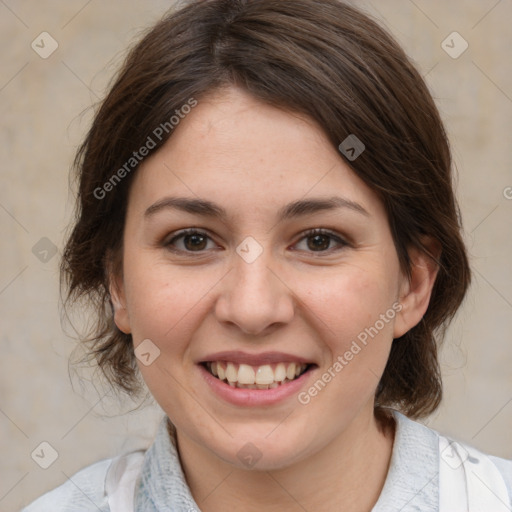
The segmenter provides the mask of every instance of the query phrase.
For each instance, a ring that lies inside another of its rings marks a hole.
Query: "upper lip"
[[[255,366],[260,366],[266,364],[285,362],[294,362],[304,364],[308,364],[312,361],[292,354],[281,352],[265,352],[257,354],[253,354],[241,351],[223,351],[207,355],[198,362],[202,363],[218,361],[224,361]]]

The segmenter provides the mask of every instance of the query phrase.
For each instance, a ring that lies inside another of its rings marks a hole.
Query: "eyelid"
[[[204,236],[213,242],[213,237],[209,233],[209,232],[200,228],[186,228],[173,233],[170,238],[167,237],[163,239],[162,245],[169,250],[175,253],[184,254],[195,256],[199,256],[203,255],[208,251],[184,251],[179,249],[175,249],[171,244],[176,240],[182,238],[186,236],[195,234]]]
[[[298,236],[297,241],[292,245],[295,245],[301,241],[309,236],[320,235],[324,235],[329,237],[339,243],[340,247],[336,248],[332,248],[324,251],[306,251],[312,254],[322,255],[323,254],[329,254],[334,251],[339,250],[350,245],[349,241],[344,237],[337,233],[328,229],[322,228],[313,228],[307,230],[303,232]]]
[[[185,228],[171,233],[172,236],[167,240],[168,236],[164,239],[164,243],[167,244],[171,242],[180,237],[193,234],[197,234],[207,236],[211,238],[210,234],[207,231],[200,228]]]
[[[304,231],[298,235],[298,236],[292,247],[296,245],[305,238],[316,235],[324,235],[329,237],[338,243],[339,247],[320,251],[304,251],[320,257],[342,249],[351,245],[347,239],[333,231],[323,228],[313,228]],[[195,234],[204,236],[213,242],[213,238],[208,231],[200,228],[186,228],[173,233],[170,239],[164,239],[162,245],[175,253],[199,256],[203,255],[208,252],[206,250],[196,251],[186,251],[173,248],[171,243],[176,240],[186,236]]]

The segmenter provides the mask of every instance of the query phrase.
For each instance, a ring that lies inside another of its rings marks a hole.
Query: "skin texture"
[[[370,510],[379,497],[387,473],[393,444],[393,428],[379,423],[374,415],[374,394],[388,357],[392,341],[416,325],[425,313],[436,274],[436,267],[421,253],[411,250],[412,276],[410,282],[401,271],[383,205],[374,192],[360,181],[314,121],[262,104],[241,90],[230,88],[201,99],[161,149],[141,164],[131,188],[124,236],[123,273],[110,279],[117,327],[132,335],[135,347],[148,338],[159,348],[160,354],[150,366],[138,365],[151,393],[176,426],[180,458],[193,495],[203,511],[225,510],[229,507],[247,511],[300,510]],[[295,395],[268,407],[236,407],[217,396],[205,382],[197,363],[209,353],[238,349],[253,354],[275,350],[299,356],[317,365],[300,390],[306,390],[345,352],[364,329],[374,325],[398,300],[402,308],[307,405],[300,404]],[[293,200],[341,196],[364,207],[368,216],[348,208],[319,212],[279,222],[275,212]],[[165,208],[145,216],[148,207],[170,195],[207,199],[227,209],[228,217],[222,220]],[[249,235],[264,249],[261,255],[250,264],[237,254],[236,247]],[[208,234],[199,251],[182,237],[168,244],[180,229],[195,228]],[[236,455],[250,441],[262,453],[259,462],[248,469]],[[312,228],[324,228],[347,242],[341,244],[331,236],[316,242],[302,234]]]

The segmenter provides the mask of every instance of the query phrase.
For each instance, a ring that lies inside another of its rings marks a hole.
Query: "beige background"
[[[117,407],[115,400],[104,397],[104,390],[73,377],[74,390],[68,375],[67,360],[75,344],[63,331],[59,319],[58,254],[44,263],[31,250],[45,236],[60,250],[73,206],[68,190],[68,170],[74,150],[91,120],[92,110],[83,111],[101,97],[126,48],[143,29],[160,17],[173,2],[121,0],[105,2],[80,0],[54,1],[0,0],[0,116],[2,120],[0,210],[0,345],[1,349],[0,398],[0,511],[13,512],[44,492],[60,484],[79,469],[95,461],[151,442],[161,412],[154,404],[131,412],[129,402]],[[426,78],[436,99],[450,135],[459,176],[457,188],[475,280],[464,307],[448,333],[442,360],[446,395],[441,409],[425,423],[491,453],[512,459],[512,232],[511,228],[512,198],[512,128],[511,1],[378,0],[353,3],[364,6],[384,23],[400,41]],[[58,450],[58,459],[46,470],[40,468],[29,455],[44,440]],[[459,32],[470,46],[457,60],[450,57],[440,45],[453,30]],[[42,32],[47,30],[60,46],[48,59],[42,59],[31,47],[31,43]]]

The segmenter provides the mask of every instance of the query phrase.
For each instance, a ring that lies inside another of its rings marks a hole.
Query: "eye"
[[[207,242],[211,239],[207,233],[193,229],[188,229],[180,232],[168,241],[166,241],[164,245],[174,252],[203,252],[207,247]],[[182,247],[175,247],[177,241],[182,241]]]
[[[204,252],[205,250],[217,247],[209,235],[205,232],[191,228],[179,232],[169,240],[163,244],[172,251],[179,253],[189,253],[193,252],[198,253]],[[305,239],[307,249],[298,249],[313,252],[330,252],[337,249],[331,246],[333,240],[338,246],[338,250],[350,244],[337,235],[327,230],[316,228],[303,233],[302,237],[295,246],[296,248]],[[208,241],[211,241],[214,247],[208,247]]]
[[[314,252],[332,252],[331,242],[334,241],[339,245],[338,250],[348,245],[348,243],[332,232],[317,228],[308,231],[304,233],[300,241],[306,240],[307,250]],[[303,248],[298,250],[304,250]]]

